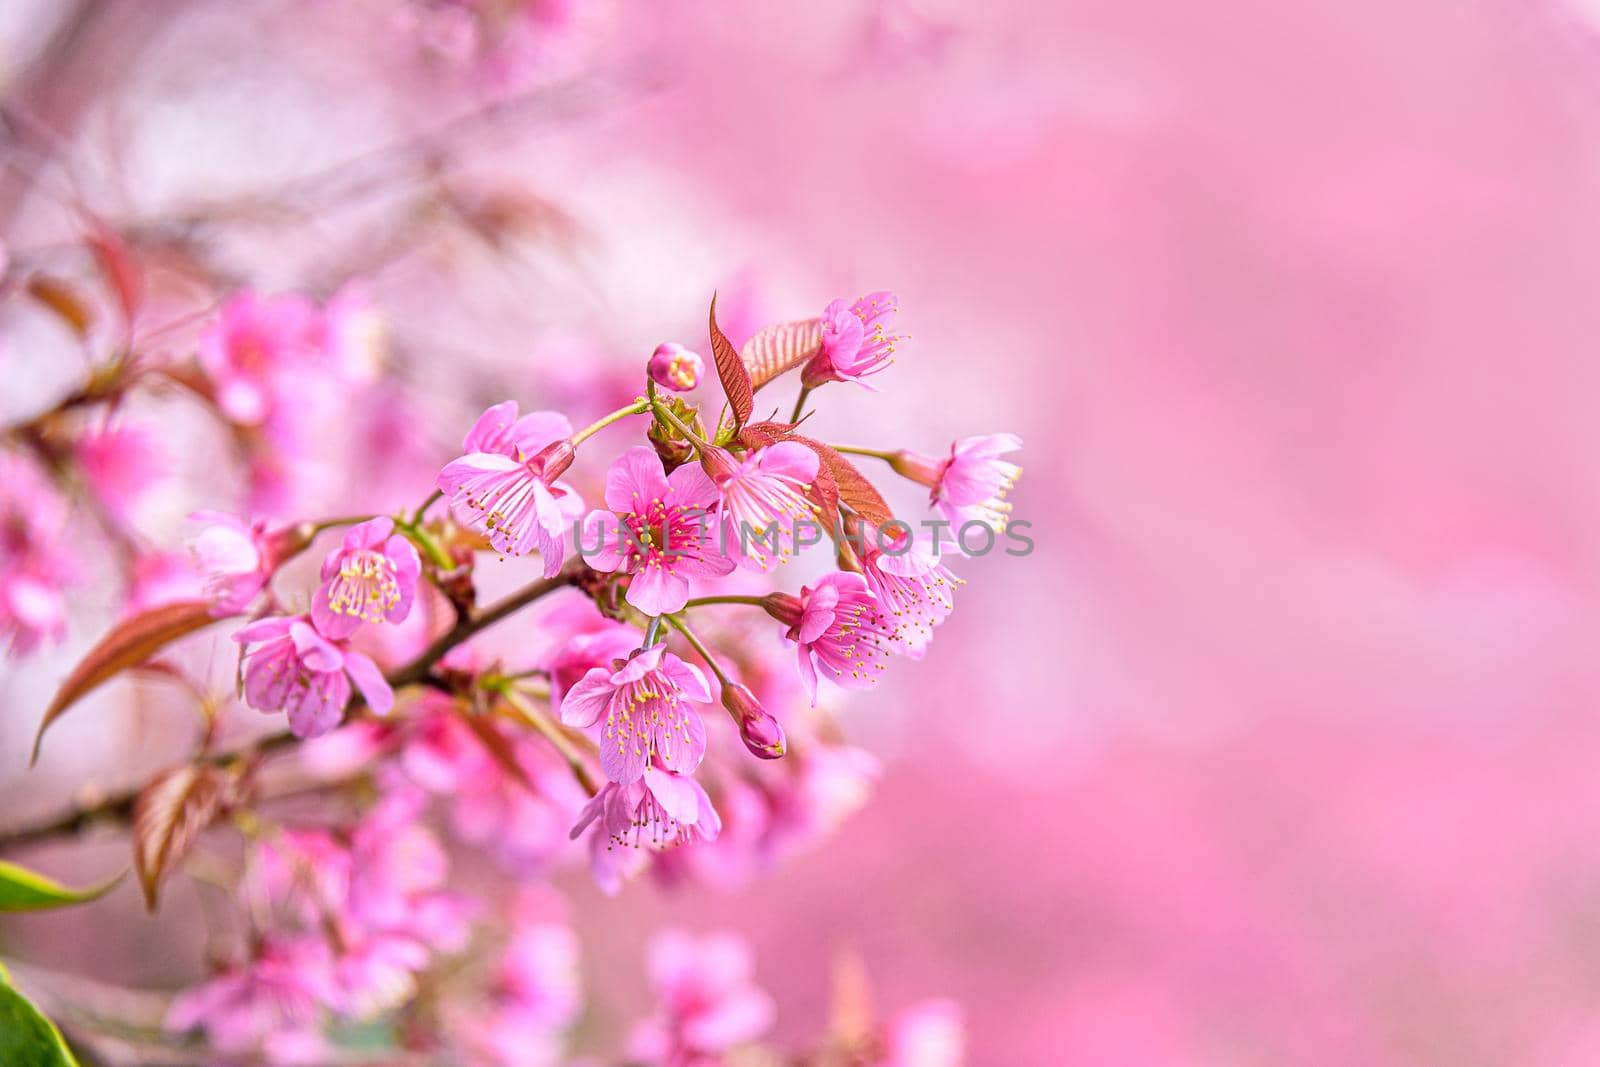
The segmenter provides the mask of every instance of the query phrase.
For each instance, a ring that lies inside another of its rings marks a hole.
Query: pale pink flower
[[[576,1019],[583,1005],[579,967],[580,945],[571,929],[522,901],[513,910],[511,927],[503,950],[491,972],[486,996],[451,1020],[451,1029],[460,1035],[460,1043],[475,1054],[472,1061],[515,1067],[540,1067],[566,1061],[560,1057],[560,1033]]]
[[[205,593],[212,602],[213,614],[220,616],[243,613],[266,585],[280,560],[283,535],[269,533],[263,521],[248,522],[237,516],[219,512],[201,511],[190,516],[190,521],[199,525],[199,530],[188,540],[189,549],[204,578]]]
[[[242,646],[256,645],[245,653],[243,669],[246,703],[261,712],[286,711],[291,729],[297,737],[308,738],[325,734],[342,720],[353,681],[375,714],[386,715],[393,705],[393,692],[372,659],[318,633],[308,618],[277,616],[251,622],[232,636]]]
[[[929,502],[957,529],[969,522],[982,522],[998,533],[1002,533],[1009,522],[1012,506],[1005,498],[1022,472],[1021,466],[998,457],[1022,448],[1022,440],[1016,434],[1003,433],[966,438],[954,442],[946,459],[939,461],[908,451],[896,453],[891,465],[898,473],[930,488]]]
[[[155,437],[144,428],[125,425],[98,429],[84,434],[74,443],[74,456],[86,483],[108,514],[125,523],[129,520],[140,502],[168,469],[166,459]]]
[[[763,605],[771,616],[789,626],[786,636],[797,643],[799,672],[814,704],[819,673],[846,689],[862,689],[875,685],[898,641],[894,622],[887,616],[862,575],[854,572],[833,572],[820,579],[814,587],[802,588],[799,598],[786,594],[771,594],[763,599]]]
[[[219,1052],[233,1054],[258,1051],[272,1064],[312,1064],[323,1062],[326,1051],[318,1032],[327,1007],[339,1001],[340,992],[335,982],[330,948],[320,933],[291,937],[264,937],[258,944],[254,958],[244,964],[227,968],[205,982],[180,993],[171,1004],[164,1023],[174,1031],[204,1030],[211,1045]]]
[[[700,715],[689,702],[707,703],[711,698],[707,681],[699,669],[666,652],[663,643],[635,651],[627,661],[592,669],[566,694],[559,712],[566,725],[587,729],[603,721],[600,745],[601,766],[610,780],[626,785],[634,782],[657,760],[671,772],[691,773],[705,756],[706,730]]]
[[[410,612],[421,567],[417,550],[406,537],[393,533],[394,523],[390,517],[382,516],[351,527],[344,534],[341,545],[326,557],[321,568],[321,581],[313,597],[311,616],[319,632],[333,639],[348,638],[364,622],[402,622]]]
[[[681,392],[692,390],[698,385],[704,370],[703,359],[698,353],[680,344],[669,342],[658,346],[648,362],[647,369],[650,378],[658,385],[671,390]]]
[[[665,848],[690,842],[715,840],[721,830],[721,821],[706,792],[693,777],[652,765],[646,768],[640,777],[627,784],[608,782],[582,810],[569,835],[575,839],[596,821],[608,846]]]
[[[712,933],[699,938],[671,929],[658,934],[651,943],[648,966],[650,982],[659,1002],[656,1016],[637,1030],[630,1043],[630,1055],[670,1067],[722,1063],[725,1052],[763,1036],[775,1022],[776,1009],[772,998],[753,983],[754,957],[746,941],[732,933]]]
[[[886,369],[903,337],[893,332],[895,316],[898,310],[898,299],[892,292],[880,291],[866,295],[848,306],[842,299],[831,301],[822,314],[823,336],[821,349],[802,370],[802,383],[810,389],[831,381],[851,381],[870,389],[875,389],[865,378]]]
[[[707,529],[710,510],[718,501],[718,489],[699,467],[685,463],[666,476],[660,456],[650,447],[635,446],[614,461],[606,477],[605,502],[610,511],[593,511],[584,519],[580,547],[589,565],[597,570],[632,574],[625,599],[647,615],[656,616],[681,611],[688,599],[691,578],[723,577],[735,568],[734,560],[716,553]]]
[[[212,381],[217,404],[230,419],[245,425],[262,425],[272,413],[296,365],[304,361],[315,345],[316,309],[310,301],[294,293],[264,297],[247,290],[235,294],[222,308],[218,317],[201,336],[198,351],[200,364]]]
[[[582,500],[574,490],[556,480],[572,462],[571,424],[559,413],[537,412],[518,418],[516,402],[509,401],[486,410],[463,441],[463,455],[442,469],[436,482],[463,523],[486,537],[495,549],[508,555],[524,555],[537,548],[542,553],[546,577],[553,577],[560,570],[565,550],[564,537],[582,511]]]
[[[965,1063],[966,1041],[965,1027],[961,1007],[954,1001],[939,999],[921,1002],[901,1011],[890,1022],[884,1035],[885,1049],[881,1062],[882,1067],[961,1067]]]
[[[865,581],[893,626],[891,639],[897,652],[920,660],[933,636],[933,630],[954,611],[953,592],[963,582],[941,563],[937,542],[920,542],[893,528],[874,530],[868,527],[862,540],[859,556]]]
[[[702,448],[702,467],[719,489],[725,548],[752,569],[766,571],[776,562],[788,562],[795,550],[796,523],[815,520],[817,510],[806,495],[817,476],[820,462],[816,453],[802,444],[786,440],[737,457],[720,448]]]
[[[374,382],[381,376],[387,356],[388,332],[384,319],[374,306],[364,285],[353,281],[341,287],[325,305],[317,322],[316,338],[330,370],[348,382],[362,384]]]

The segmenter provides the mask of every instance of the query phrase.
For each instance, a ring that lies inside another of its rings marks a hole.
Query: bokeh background
[[[609,373],[625,398],[642,357],[665,338],[703,344],[703,306],[715,288],[753,324],[814,314],[831,297],[893,287],[912,337],[878,395],[842,390],[819,419],[819,436],[939,451],[953,436],[1015,430],[1026,443],[1015,514],[1033,523],[1034,554],[977,560],[932,653],[850,707],[848,727],[885,761],[876,799],[828,845],[730,897],[640,888],[582,905],[588,970],[624,999],[640,988],[639,941],[661,920],[747,932],[790,1035],[812,1033],[825,1013],[828,963],[845,946],[860,952],[885,1005],[939,993],[964,1002],[974,1064],[1590,1064],[1600,1061],[1600,359],[1600,7],[1585,0],[883,2],[579,3],[535,66],[543,89],[449,142],[450,187],[515,213],[514,248],[489,251],[465,238],[410,249],[395,219],[424,180],[391,174],[381,147],[449,120],[517,74],[420,62],[383,3],[107,1],[44,81],[30,62],[74,16],[72,4],[15,0],[0,8],[0,80],[66,143],[76,189],[112,217],[157,219],[369,158],[308,198],[307,218],[252,220],[215,251],[242,279],[273,289],[369,255],[419,456],[439,456],[483,403],[594,404]],[[37,709],[103,619],[90,591],[63,649],[0,673],[0,807],[43,807],[112,757],[161,762],[161,726],[135,710],[66,722],[41,771],[23,771]],[[0,412],[10,418],[47,403],[77,371],[51,354],[48,323],[8,321]],[[15,155],[0,194],[8,246],[47,243],[62,222]],[[148,536],[172,540],[189,505],[231,503],[201,450],[181,458],[186,488],[150,506]],[[69,963],[102,951],[46,923],[25,933]],[[154,981],[170,963],[153,932],[129,973]],[[361,411],[330,416],[328,434],[349,434]]]

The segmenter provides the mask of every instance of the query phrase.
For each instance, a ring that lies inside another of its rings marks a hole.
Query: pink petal
[[[591,668],[567,693],[560,706],[560,717],[563,724],[583,728],[593,726],[607,710],[615,689],[610,679],[612,673],[604,667]]]
[[[604,497],[607,507],[619,514],[642,513],[651,501],[666,499],[668,484],[660,458],[651,447],[636,446],[629,449],[614,461],[607,473]]]
[[[389,684],[375,663],[366,654],[353,651],[345,653],[345,670],[375,715],[384,716],[391,712],[394,702],[394,694]]]

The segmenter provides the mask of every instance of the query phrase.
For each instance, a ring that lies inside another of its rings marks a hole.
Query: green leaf
[[[78,1062],[69,1049],[56,1026],[13,986],[8,983],[0,983],[0,1063],[8,1067],[79,1067]]]
[[[50,909],[89,902],[103,896],[122,880],[122,874],[87,889],[72,889],[45,876],[9,862],[0,861],[0,912],[12,912]]]

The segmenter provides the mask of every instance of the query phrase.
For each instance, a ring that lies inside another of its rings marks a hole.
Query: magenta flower
[[[638,1030],[630,1041],[630,1054],[651,1063],[670,1065],[722,1063],[725,1052],[764,1035],[774,1023],[776,1011],[772,998],[753,983],[754,959],[746,941],[732,933],[714,933],[698,938],[671,929],[654,937],[649,954],[649,980],[658,1000],[657,1016]]]
[[[65,503],[37,466],[22,458],[0,452],[0,641],[8,642],[12,653],[24,655],[44,644],[59,641],[65,634],[67,616],[63,588],[78,577],[78,563],[62,547],[68,517]]]
[[[818,671],[845,689],[859,689],[873,686],[897,643],[895,625],[885,614],[862,574],[835,571],[821,578],[814,587],[803,588],[799,598],[785,594],[771,594],[762,599],[769,614],[789,626],[786,637],[797,642],[799,672],[815,705]]]
[[[275,616],[250,623],[232,636],[242,646],[257,645],[246,653],[244,667],[244,690],[247,704],[261,712],[286,711],[291,729],[298,738],[310,738],[325,734],[341,721],[353,681],[375,714],[386,715],[393,705],[393,693],[380,671],[369,657],[321,635],[307,618]]]
[[[190,521],[203,524],[189,541],[189,549],[204,577],[206,595],[212,602],[212,612],[219,617],[244,612],[268,582],[278,561],[275,549],[281,539],[268,534],[264,521],[249,523],[236,516],[218,512],[197,512],[190,516]]]
[[[393,533],[393,519],[379,517],[351,527],[344,535],[341,546],[326,557],[321,567],[321,581],[314,595],[311,616],[318,631],[330,638],[343,639],[352,635],[363,621],[401,623],[410,612],[421,567],[417,550],[406,537]]]
[[[656,760],[669,770],[684,774],[694,771],[706,750],[706,729],[700,715],[688,702],[708,703],[711,697],[704,674],[657,644],[637,651],[626,661],[616,661],[612,668],[592,668],[565,696],[560,709],[562,721],[568,725],[587,729],[604,719],[600,748],[601,766],[610,780],[626,785],[637,781]]]
[[[831,381],[851,381],[870,389],[875,389],[865,378],[887,368],[902,337],[892,332],[899,300],[892,292],[880,291],[866,295],[848,307],[842,299],[831,301],[822,314],[823,336],[821,348],[802,371],[802,384],[808,388],[814,388]]]
[[[315,342],[316,310],[312,303],[295,293],[264,297],[247,290],[235,294],[223,307],[218,317],[201,336],[198,351],[199,362],[212,381],[217,404],[232,421],[247,425],[262,425],[271,414],[288,382],[288,371],[308,356]]]
[[[176,1031],[203,1029],[218,1052],[234,1054],[260,1050],[268,1061],[277,1064],[311,1064],[323,1062],[327,1051],[318,1031],[325,1007],[338,1001],[341,995],[333,977],[331,951],[320,933],[291,937],[266,937],[257,946],[255,957],[246,964],[225,969],[207,981],[175,997],[164,1020],[167,1028]]]
[[[723,576],[735,569],[734,560],[714,554],[708,533],[707,517],[720,496],[716,487],[699,467],[685,463],[666,476],[661,459],[652,448],[640,446],[629,449],[612,464],[606,480],[605,501],[610,511],[592,511],[584,520],[579,548],[595,570],[633,574],[625,599],[651,617],[676,612],[683,608],[689,596],[689,579]],[[592,542],[596,547],[592,552],[586,547]]]
[[[649,377],[658,385],[671,390],[681,392],[694,389],[700,380],[704,369],[702,356],[680,344],[669,342],[657,347],[647,365]]]
[[[817,476],[820,462],[816,452],[796,442],[783,441],[737,457],[719,448],[702,449],[702,465],[719,490],[725,548],[751,569],[764,571],[793,557],[795,549],[795,527],[798,522],[814,520],[818,510],[806,495]]]
[[[86,483],[108,513],[124,523],[129,521],[136,507],[165,472],[167,466],[165,457],[153,435],[140,426],[105,427],[85,434],[74,443],[74,455]]]
[[[495,549],[508,555],[523,556],[537,547],[543,556],[545,576],[552,577],[560,570],[564,554],[564,536],[582,511],[582,499],[570,488],[556,480],[572,462],[571,424],[559,413],[537,412],[518,418],[516,402],[510,401],[486,409],[463,442],[464,455],[448,464],[438,475],[437,484],[464,523],[486,537]]]
[[[964,582],[943,565],[935,547],[906,542],[904,533],[892,543],[891,539],[899,530],[868,530],[859,555],[867,585],[893,624],[892,638],[896,651],[916,659],[921,658],[932,639],[934,629],[954,611],[953,591]]]
[[[897,453],[892,462],[894,469],[902,475],[930,488],[930,502],[957,530],[968,522],[983,522],[998,534],[1004,532],[1013,506],[1004,499],[1022,472],[1020,465],[998,458],[1023,447],[1021,439],[1016,434],[1002,433],[961,439],[953,443],[948,458],[940,462],[905,450]]]
[[[716,840],[721,828],[721,821],[706,792],[693,777],[650,765],[636,780],[626,784],[611,781],[585,805],[570,833],[575,840],[597,819],[609,846],[664,848],[691,842]]]

